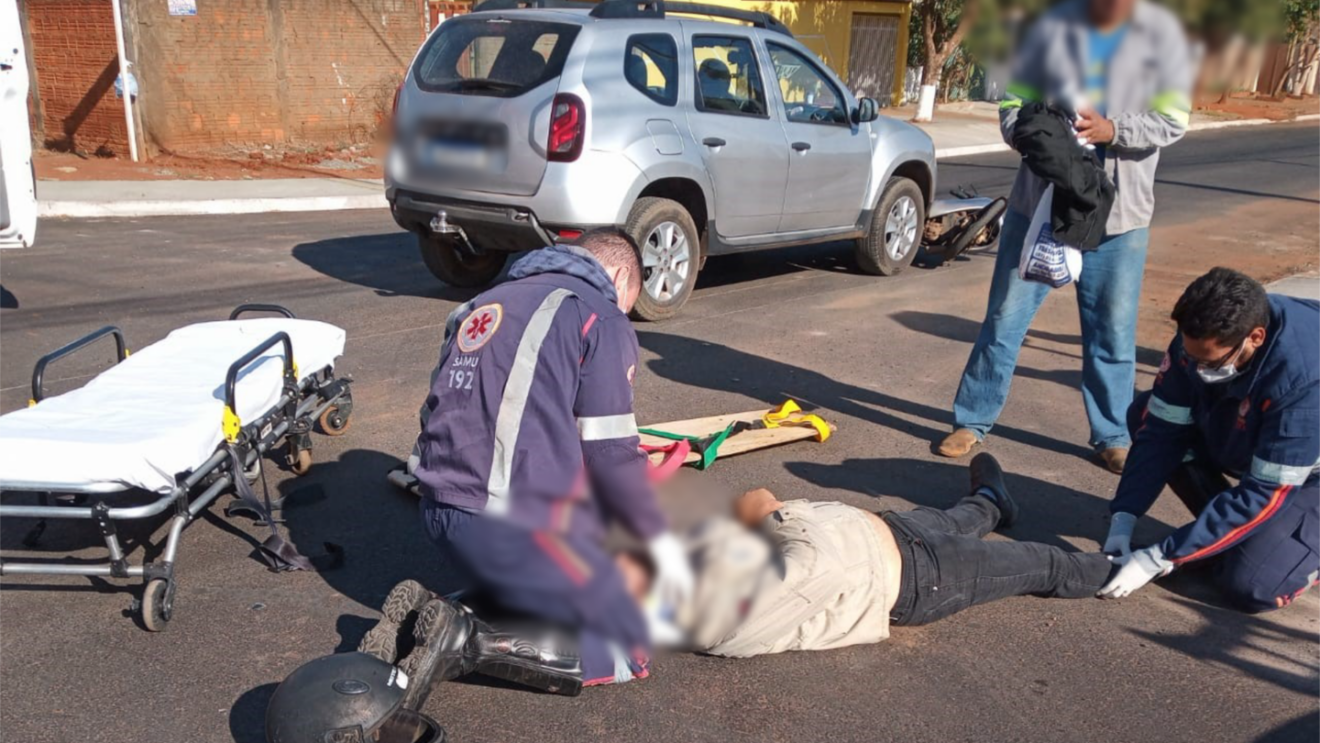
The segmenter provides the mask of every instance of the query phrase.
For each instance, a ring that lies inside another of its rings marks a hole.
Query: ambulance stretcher
[[[225,321],[201,323],[177,329],[162,340],[130,354],[120,329],[108,325],[41,358],[34,367],[30,407],[0,416],[0,519],[37,519],[23,546],[35,548],[48,519],[76,519],[94,522],[108,550],[108,560],[92,563],[69,556],[59,561],[21,562],[0,558],[0,575],[55,575],[145,579],[145,590],[140,605],[144,626],[153,631],[164,629],[173,612],[176,560],[182,530],[224,492],[231,491],[272,530],[261,551],[274,570],[316,568],[278,535],[269,498],[257,500],[249,482],[258,478],[263,453],[285,446],[286,460],[295,473],[304,474],[311,465],[311,430],[315,421],[324,434],[338,436],[347,430],[352,409],[350,379],[336,377],[333,366],[345,347],[345,331],[330,324],[295,318],[291,311],[275,305],[241,305]],[[42,379],[51,364],[106,337],[115,340],[117,363],[77,390],[46,398]],[[159,558],[129,565],[115,524],[154,517],[169,511],[173,513]],[[283,316],[239,319],[256,312]]]

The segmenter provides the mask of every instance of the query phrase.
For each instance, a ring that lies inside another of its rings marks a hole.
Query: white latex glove
[[[1109,533],[1102,549],[1104,553],[1117,557],[1127,557],[1131,552],[1131,537],[1138,518],[1135,514],[1123,512],[1112,513]]]
[[[672,607],[680,607],[690,600],[694,586],[694,581],[686,550],[680,540],[671,532],[665,532],[650,540],[647,545],[649,553],[656,570],[653,592],[663,604]]]
[[[1173,563],[1166,559],[1158,544],[1131,553],[1127,556],[1114,559],[1115,564],[1122,565],[1108,583],[1100,589],[1096,596],[1103,599],[1123,598],[1143,587],[1156,578],[1168,575],[1173,569]]]

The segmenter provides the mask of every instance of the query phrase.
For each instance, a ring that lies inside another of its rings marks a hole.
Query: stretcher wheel
[[[156,578],[149,581],[144,592],[141,607],[143,623],[146,629],[153,632],[159,632],[165,630],[172,616],[172,594],[170,583],[167,579]]]
[[[347,432],[351,424],[350,417],[341,413],[339,406],[330,406],[319,416],[318,423],[323,434],[330,436],[340,436]]]
[[[291,454],[290,459],[290,466],[293,472],[298,475],[304,475],[309,472],[312,464],[312,454],[310,449],[300,449],[295,454]]]

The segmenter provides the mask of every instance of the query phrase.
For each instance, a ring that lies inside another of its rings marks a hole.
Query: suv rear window
[[[427,42],[414,67],[414,76],[420,88],[426,91],[504,97],[514,97],[559,76],[580,27],[570,24],[498,18],[461,18],[444,21]]]
[[[667,34],[643,34],[631,36],[627,44],[624,67],[625,77],[632,86],[653,100],[668,106],[676,106],[678,93],[678,73],[677,46],[673,37]]]

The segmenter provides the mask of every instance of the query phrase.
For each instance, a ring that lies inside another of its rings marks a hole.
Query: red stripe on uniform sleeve
[[[1250,521],[1232,530],[1209,546],[1204,547],[1185,557],[1173,559],[1172,562],[1177,565],[1200,558],[1228,546],[1237,541],[1248,532],[1273,515],[1280,507],[1293,486],[1289,485],[1282,485],[1275,490],[1266,506]]]

